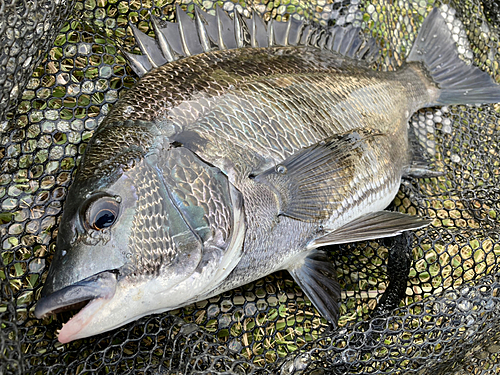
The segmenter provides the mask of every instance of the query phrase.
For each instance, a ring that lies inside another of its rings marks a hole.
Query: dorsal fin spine
[[[222,8],[218,7],[217,6],[216,13],[216,18],[218,34],[218,38],[217,42],[219,49],[223,50],[227,48],[224,43],[222,35],[223,31],[223,25],[221,17]]]
[[[257,48],[258,46],[257,38],[256,37],[256,23],[254,19],[250,20],[251,28],[250,33],[251,31],[251,47],[253,48]]]
[[[182,19],[181,12],[182,11],[179,5],[177,3],[176,7],[177,21],[179,25],[179,31],[181,42],[183,53],[186,56],[190,56],[192,55],[187,44],[185,32],[185,27],[187,27],[188,26],[183,23],[186,22]]]
[[[241,21],[239,14],[236,10],[233,15],[234,26],[236,43],[237,44],[237,48],[241,48],[245,46],[244,41],[244,39],[243,32],[244,34],[243,25],[240,21]]]
[[[201,44],[204,51],[204,52],[208,52],[211,51],[210,39],[204,24],[205,20],[204,20],[199,7],[195,5],[195,19],[198,32],[200,39]]]
[[[290,31],[292,23],[292,17],[290,16],[289,20],[288,20],[285,34],[284,41],[285,45],[288,46],[289,44],[289,39]]]
[[[161,30],[160,24],[158,20],[155,16],[151,15],[151,19],[153,27],[158,43],[163,54],[169,63],[175,60],[176,60],[174,54],[170,45],[167,39]]]
[[[146,34],[142,33],[138,28],[131,24],[131,28],[133,32],[134,37],[136,40],[141,50],[147,58],[154,69],[155,68],[159,65],[155,62],[150,53],[148,53],[148,47],[145,41],[145,38],[149,38]]]
[[[260,47],[259,43],[258,42],[258,32],[257,28],[258,28],[257,24],[257,20],[258,16],[255,10],[253,11],[252,12],[252,18],[248,20],[251,26],[251,47],[256,48]]]
[[[144,55],[137,55],[124,51],[122,51],[125,57],[126,57],[135,73],[140,77],[141,77],[148,72],[151,68],[152,67],[148,68],[144,63],[144,60],[149,61]]]
[[[234,25],[236,37],[237,45],[238,48],[246,47],[251,45],[251,38],[250,33],[248,29],[248,26],[242,16],[239,12],[235,11],[234,14]]]
[[[274,45],[274,28],[273,23],[274,25],[274,19],[271,18],[268,23],[267,27],[268,37],[268,46],[270,47]]]

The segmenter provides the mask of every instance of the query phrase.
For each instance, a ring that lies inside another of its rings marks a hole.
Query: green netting
[[[328,249],[343,289],[340,328],[332,331],[286,272],[277,273],[243,287],[170,313],[146,317],[114,331],[63,345],[57,342],[56,331],[71,312],[37,321],[32,313],[50,263],[63,204],[76,167],[90,136],[122,93],[137,81],[118,48],[133,51],[136,47],[128,23],[152,34],[149,12],[172,21],[176,7],[168,0],[151,1],[119,0],[56,1],[34,2],[0,0],[0,227],[2,250],[0,261],[0,373],[141,373],[170,374],[208,372],[345,374],[349,373],[482,374],[499,373],[500,310],[498,268],[500,260],[500,240],[498,232],[500,209],[499,106],[448,106],[419,112],[410,120],[413,128],[426,134],[425,149],[433,155],[435,168],[446,173],[440,177],[405,181],[393,204],[399,211],[432,216],[434,225],[400,240],[384,240],[335,247]],[[376,65],[381,69],[392,69],[402,64],[425,16],[434,5],[442,7],[462,57],[499,79],[498,30],[500,10],[496,1],[473,2],[393,1],[313,1],[281,0],[265,2],[218,2],[227,12],[238,11],[248,15],[253,8],[267,18],[303,17],[321,24],[356,25],[378,40],[382,53]],[[402,260],[394,258],[405,241],[410,242],[412,264],[404,298],[396,311],[375,310],[379,299],[391,297],[386,291],[401,288],[393,281]],[[181,7],[192,13],[194,3],[186,0]],[[200,3],[205,9],[213,11],[214,1]]]

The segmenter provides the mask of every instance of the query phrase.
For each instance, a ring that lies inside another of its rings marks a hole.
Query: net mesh
[[[280,272],[221,295],[169,313],[146,317],[111,332],[63,345],[57,342],[56,331],[71,313],[64,313],[38,321],[32,313],[50,263],[63,203],[76,167],[90,136],[122,93],[137,81],[119,50],[137,50],[128,24],[132,23],[150,34],[149,12],[173,21],[175,6],[171,0],[48,0],[44,1],[0,0],[0,227],[2,250],[0,261],[0,374],[33,373],[147,373],[170,374],[190,373],[373,374],[491,374],[500,372],[500,282],[499,278],[500,244],[498,229],[500,214],[500,106],[451,106],[419,111],[411,120],[412,129],[426,137],[422,146],[434,160],[434,168],[445,173],[439,177],[405,180],[392,206],[398,211],[433,217],[432,227],[398,238],[339,246],[328,249],[343,289],[340,328],[333,330],[315,310],[288,273]],[[286,0],[245,2],[217,1],[227,12],[256,10],[267,19],[305,18],[323,24],[356,25],[378,40],[382,52],[376,66],[389,71],[402,64],[426,14],[437,5],[445,14],[462,58],[480,67],[499,81],[499,42],[500,8],[494,0],[443,2],[432,1]],[[193,13],[194,2],[182,1],[182,8]],[[216,2],[206,0],[199,4],[212,11]],[[409,281],[400,276],[409,269]]]

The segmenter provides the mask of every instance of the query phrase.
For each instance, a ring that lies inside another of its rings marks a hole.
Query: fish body
[[[338,320],[340,291],[333,268],[319,246],[386,237],[430,224],[426,219],[384,211],[398,191],[402,177],[412,173],[414,153],[409,144],[408,120],[417,109],[433,105],[500,101],[500,89],[488,75],[459,61],[445,23],[436,9],[426,21],[406,64],[396,72],[376,72],[354,57],[361,46],[341,32],[339,47],[321,48],[308,44],[256,47],[260,34],[251,35],[252,47],[238,47],[238,36],[234,48],[196,53],[154,68],[159,57],[168,60],[173,44],[162,47],[163,58],[144,36],[136,35],[149,57],[137,63],[139,73],[152,68],[114,107],[91,139],[68,196],[57,240],[57,250],[35,313],[40,317],[71,304],[88,303],[60,332],[59,341],[66,342],[112,329],[148,314],[175,309],[245,284],[276,271],[287,269],[318,309],[333,325]],[[210,40],[199,31],[200,49]],[[441,50],[451,54],[446,64],[438,54]],[[243,27],[234,26],[235,33],[247,30]],[[227,44],[219,33],[220,45]],[[214,32],[208,24],[207,35]]]

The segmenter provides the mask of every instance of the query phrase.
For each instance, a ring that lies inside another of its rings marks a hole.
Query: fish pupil
[[[115,220],[115,216],[114,213],[109,210],[101,210],[96,216],[94,224],[94,227],[99,230],[102,229],[109,227],[113,224]]]

